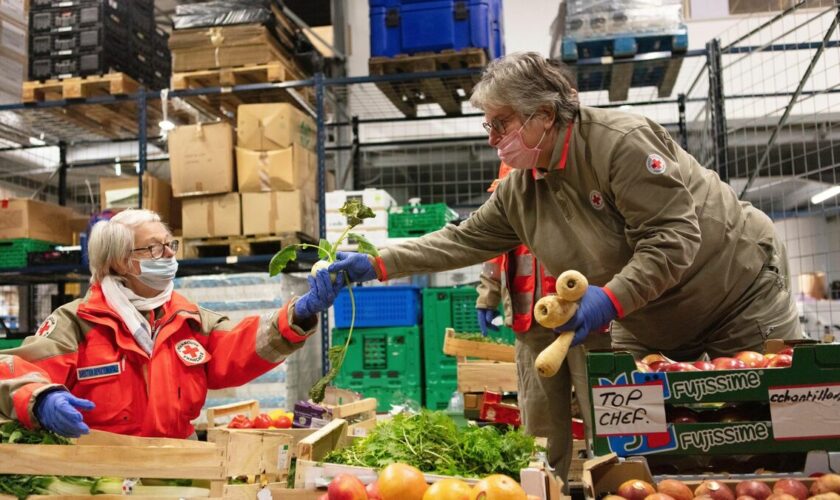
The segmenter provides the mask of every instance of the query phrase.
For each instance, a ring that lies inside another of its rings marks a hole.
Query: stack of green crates
[[[24,238],[18,239],[8,239],[0,240],[0,268],[19,268],[26,267],[28,263],[26,255],[30,252],[39,252],[51,250],[55,244],[39,240]]]
[[[420,327],[415,325],[374,328],[358,328],[354,330],[344,363],[335,382],[336,387],[357,391],[365,397],[375,397],[378,401],[377,412],[388,412],[393,404],[403,404],[407,399],[421,404],[423,396]],[[332,345],[343,345],[346,341],[349,329],[334,329],[332,333]]]
[[[411,237],[417,237],[443,228],[447,223],[458,219],[459,215],[445,204],[414,204],[391,209],[388,216],[388,234],[390,238]]]
[[[455,358],[444,354],[442,350],[446,329],[451,328],[460,333],[472,333],[480,331],[477,319],[476,308],[477,293],[474,287],[447,287],[445,288],[427,288],[423,290],[423,339],[425,374],[425,406],[431,409],[446,409],[453,392],[457,389],[457,370]],[[499,338],[508,343],[513,344],[516,337],[509,328],[502,326],[499,332],[488,331],[488,336]]]

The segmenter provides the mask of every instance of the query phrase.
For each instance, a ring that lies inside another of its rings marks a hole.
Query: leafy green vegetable
[[[425,410],[418,414],[412,415],[401,414],[379,424],[364,438],[355,441],[351,446],[331,452],[324,458],[324,462],[369,467],[380,469],[391,463],[402,462],[415,466],[423,472],[464,477],[479,477],[494,473],[506,474],[512,477],[518,477],[520,469],[527,466],[534,453],[538,449],[533,438],[518,430],[501,431],[491,426],[458,428],[454,420],[444,413]]]
[[[348,226],[354,227],[362,223],[364,219],[370,218],[374,218],[375,214],[372,209],[366,206],[358,199],[351,199],[346,201],[344,205],[339,210],[340,213],[346,217]]]
[[[318,255],[320,259],[325,259],[330,260],[330,262],[334,261],[334,251],[328,240],[321,238],[318,247]]]
[[[480,333],[455,333],[454,337],[460,340],[475,341],[480,342],[497,344],[504,345],[514,345],[507,342],[503,339],[494,337],[484,336]]]
[[[291,245],[283,248],[272,257],[269,266],[269,274],[273,277],[280,273],[290,261],[296,260],[300,245]]]
[[[377,248],[364,237],[358,234],[354,233],[349,233],[347,236],[358,243],[358,251],[365,254],[370,255],[375,257],[379,255]]]

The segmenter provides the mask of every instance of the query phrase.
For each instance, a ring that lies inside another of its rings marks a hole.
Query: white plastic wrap
[[[657,32],[668,32],[678,29],[683,22],[682,4],[681,0],[566,0],[566,11],[563,36],[579,40],[593,38],[606,37],[622,34],[637,34]]]

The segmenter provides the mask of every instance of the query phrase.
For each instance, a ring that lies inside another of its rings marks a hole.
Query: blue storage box
[[[419,323],[421,310],[420,289],[413,286],[375,286],[371,287],[353,287],[356,306],[356,316],[355,327],[359,328],[370,327],[404,326],[413,326]],[[341,290],[334,303],[334,320],[336,328],[350,328],[352,309],[348,289]]]
[[[414,54],[424,52],[438,52],[449,49],[458,50],[473,47],[485,49],[490,60],[504,55],[504,39],[502,13],[502,0],[369,0],[370,10],[371,57],[392,57],[398,54]]]

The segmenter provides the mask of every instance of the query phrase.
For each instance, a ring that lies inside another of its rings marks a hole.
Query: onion
[[[740,482],[736,485],[735,492],[737,497],[746,496],[754,498],[756,500],[764,500],[772,494],[771,488],[765,483],[755,480],[748,480]]]
[[[657,493],[653,486],[645,481],[634,479],[626,481],[619,486],[617,493],[620,496],[628,500],[643,500],[648,496]]]
[[[711,497],[715,500],[735,500],[735,496],[730,488],[724,483],[714,480],[706,480],[695,489],[695,496],[707,495]]]
[[[788,494],[800,500],[806,500],[809,495],[808,488],[800,481],[793,479],[781,479],[774,484],[773,489],[773,494]],[[776,500],[780,499],[772,499]]]
[[[657,486],[658,493],[662,493],[674,498],[676,500],[693,500],[694,495],[688,486],[678,480],[672,479],[666,479],[659,482]]]
[[[817,495],[825,493],[836,493],[840,494],[840,475],[828,473],[830,474],[825,474],[816,479],[811,486],[810,491],[810,495]]]

